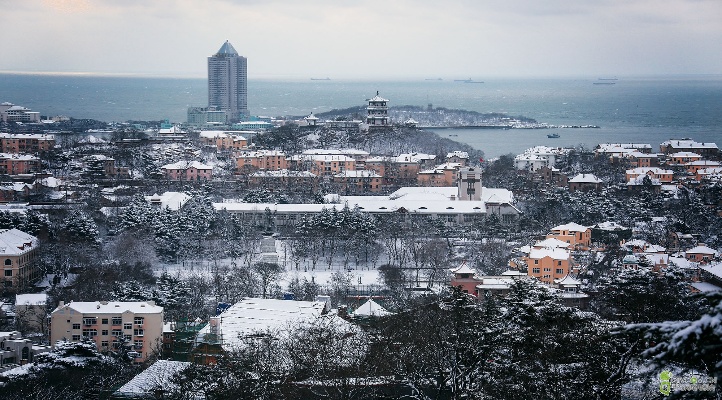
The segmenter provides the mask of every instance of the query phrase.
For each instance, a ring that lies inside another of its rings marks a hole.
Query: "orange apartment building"
[[[359,193],[378,192],[383,188],[382,183],[383,177],[373,171],[365,170],[348,170],[333,176],[333,182],[341,187],[341,192],[350,193]]]
[[[262,150],[258,151],[239,154],[236,158],[236,167],[239,172],[246,173],[260,170],[275,171],[289,169],[289,163],[286,155],[284,152],[272,150]]]
[[[41,168],[40,159],[34,156],[26,154],[22,154],[0,153],[0,174],[14,175],[29,174],[39,172]]]
[[[703,160],[699,160],[685,164],[685,169],[688,174],[694,174],[696,175],[699,170],[710,168],[720,168],[722,165],[722,163],[715,161]]]
[[[21,288],[38,279],[40,274],[35,261],[37,257],[37,250],[39,245],[39,241],[36,237],[26,233],[17,229],[0,230],[0,257],[4,269],[3,278],[5,288]]]
[[[289,185],[295,185],[307,187],[310,189],[314,189],[318,186],[319,178],[314,174],[307,171],[296,171],[284,169],[283,170],[273,171],[260,170],[253,173],[248,176],[250,185],[271,188],[276,188]]]
[[[212,173],[213,167],[205,165],[197,161],[180,161],[175,163],[162,166],[163,177],[168,180],[183,181],[208,181],[212,180]]]
[[[199,137],[201,144],[208,146],[214,146],[219,150],[242,150],[248,148],[248,141],[245,137],[228,132],[220,131],[200,131]]]
[[[75,342],[89,339],[94,341],[98,349],[102,352],[120,349],[122,338],[129,347],[129,354],[133,356],[135,362],[142,363],[156,351],[160,352],[161,348],[163,329],[163,307],[157,306],[152,301],[144,302],[71,302],[67,304],[60,300],[59,306],[51,313],[50,340],[53,347],[60,339]]]
[[[638,177],[643,175],[647,175],[652,179],[658,180],[663,183],[671,183],[673,180],[673,171],[669,170],[665,170],[657,167],[641,167],[637,168],[626,170],[626,179],[628,183],[634,180]]]
[[[311,172],[319,176],[332,176],[345,173],[347,171],[356,171],[356,161],[354,158],[343,155],[312,155],[308,156],[302,155],[300,159],[306,159],[310,164],[310,172]]]
[[[626,155],[626,157],[629,161],[631,166],[635,168],[644,167],[653,167],[658,165],[658,158],[657,154],[641,153],[643,152],[635,151]]]
[[[669,159],[668,164],[673,165],[683,165],[688,163],[702,160],[702,156],[698,154],[691,152],[677,152],[669,155]]]
[[[685,252],[685,258],[690,261],[695,262],[702,264],[706,264],[715,259],[718,255],[717,251],[703,244],[699,245],[686,251]]]
[[[433,169],[418,172],[417,177],[417,182],[419,186],[431,186],[435,187],[454,186],[457,184],[456,179],[458,170],[463,165],[456,163],[448,163],[439,166]]]
[[[714,142],[706,142],[700,143],[690,139],[686,138],[684,139],[673,139],[660,143],[660,151],[665,154],[671,154],[679,152],[692,152],[698,154],[703,157],[717,157],[719,154],[719,148]]]
[[[0,152],[7,153],[37,153],[49,151],[54,148],[56,143],[54,135],[40,134],[14,134],[2,133],[0,136]]]
[[[554,284],[554,281],[562,279],[571,272],[572,262],[571,253],[567,250],[559,247],[553,248],[532,248],[526,260],[527,264],[527,275],[536,278],[542,282],[550,285]]]
[[[567,224],[557,226],[551,229],[551,233],[546,236],[549,239],[554,238],[566,243],[570,244],[572,248],[580,247],[585,248],[589,248],[591,244],[591,228],[577,224],[572,222]]]

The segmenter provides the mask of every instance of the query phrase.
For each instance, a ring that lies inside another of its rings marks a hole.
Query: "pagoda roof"
[[[478,272],[470,268],[466,262],[463,262],[459,267],[450,269],[452,273],[457,274],[475,274]]]

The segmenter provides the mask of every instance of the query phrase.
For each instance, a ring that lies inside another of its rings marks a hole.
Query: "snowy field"
[[[353,266],[345,267],[342,259],[338,256],[332,259],[330,267],[326,258],[320,258],[313,270],[311,261],[307,259],[300,262],[297,270],[295,263],[291,261],[289,256],[290,252],[285,249],[285,243],[281,240],[275,240],[275,256],[277,256],[277,263],[285,268],[286,272],[282,274],[276,283],[284,290],[288,288],[289,283],[296,277],[301,281],[305,278],[322,286],[330,284],[332,275],[338,272],[348,273],[352,285],[370,285],[383,284],[376,267],[372,266],[365,266],[359,267]],[[173,276],[186,277],[196,275],[212,278],[214,270],[218,268],[232,268],[233,260],[229,258],[218,260],[192,260],[179,263],[158,263],[154,269],[154,274],[159,277],[164,271]],[[252,262],[265,261],[274,261],[274,253],[258,253]],[[237,266],[243,266],[243,260],[237,259],[235,261]],[[378,262],[377,265],[383,265],[385,262]]]

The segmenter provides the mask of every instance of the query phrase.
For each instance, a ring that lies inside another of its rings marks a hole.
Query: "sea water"
[[[377,93],[390,101],[390,105],[408,105],[442,107],[482,112],[497,112],[532,118],[553,125],[596,125],[599,129],[580,129],[576,128],[532,130],[471,129],[437,130],[438,135],[469,144],[485,152],[487,157],[518,152],[535,145],[592,147],[601,142],[641,142],[655,145],[670,138],[689,137],[701,142],[722,142],[722,76],[678,76],[674,77],[621,77],[612,84],[598,85],[598,78],[536,79],[488,79],[481,83],[467,83],[450,80],[389,81],[311,80],[249,80],[248,87],[249,110],[252,115],[279,116],[300,116],[342,108],[361,106]],[[187,107],[207,105],[206,79],[46,75],[0,74],[0,102],[7,101],[30,108],[47,116],[64,115],[76,118],[91,118],[105,121],[154,120],[168,119],[174,122],[185,122]],[[555,139],[547,138],[550,133],[558,133],[560,137]]]

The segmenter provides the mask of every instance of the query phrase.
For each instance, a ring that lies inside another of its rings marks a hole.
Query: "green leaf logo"
[[[671,392],[671,379],[672,375],[670,371],[666,370],[665,370],[661,372],[659,376],[660,382],[659,390],[663,395],[668,396]]]

